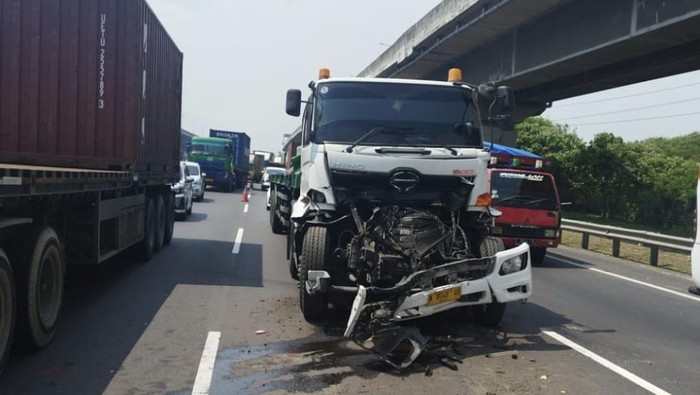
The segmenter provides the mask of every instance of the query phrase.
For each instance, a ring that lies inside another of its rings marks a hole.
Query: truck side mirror
[[[192,146],[191,142],[187,142],[186,145],[186,151],[189,155],[192,151]]]
[[[300,115],[301,105],[301,91],[297,89],[291,89],[287,91],[286,102],[286,114],[297,117]]]
[[[516,107],[516,103],[514,91],[510,87],[504,86],[499,86],[497,89],[497,96],[502,114],[512,114]]]

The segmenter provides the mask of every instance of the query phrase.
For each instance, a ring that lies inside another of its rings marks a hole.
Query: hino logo
[[[363,170],[365,169],[365,165],[361,163],[357,163],[337,162],[337,161],[332,163],[332,167],[334,168],[350,170]]]
[[[391,176],[389,182],[391,186],[400,192],[406,192],[410,191],[414,189],[419,185],[420,179],[419,175],[412,171],[402,170],[403,171],[398,171]]]

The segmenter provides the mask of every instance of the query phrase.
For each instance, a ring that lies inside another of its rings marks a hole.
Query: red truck
[[[522,150],[497,144],[492,145],[489,176],[493,207],[503,214],[496,218],[491,234],[502,239],[507,249],[526,241],[530,246],[532,264],[540,264],[544,259],[547,248],[557,247],[561,237],[561,205],[557,188],[553,175],[543,170],[546,160],[538,155]]]

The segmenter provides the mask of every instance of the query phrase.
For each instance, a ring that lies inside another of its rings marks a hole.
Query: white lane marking
[[[192,392],[193,395],[208,395],[210,388],[217,354],[221,335],[221,332],[211,331],[208,334],[202,354],[198,370],[196,376]]]
[[[232,250],[232,254],[238,254],[240,251],[240,249],[243,237],[244,230],[243,228],[239,228],[236,236],[234,245]]]
[[[637,385],[656,395],[669,395],[671,394],[636,375],[606,359],[579,345],[559,334],[552,331],[543,331],[542,333],[554,339],[564,345],[569,347],[603,366],[608,369],[618,374]]]
[[[599,269],[589,267],[585,265],[577,264],[561,258],[555,258],[562,262],[599,273],[623,280],[651,288],[657,290],[665,292],[687,299],[697,302],[700,302],[700,298],[680,292],[665,288],[652,284],[644,282],[634,279]]]
[[[250,204],[245,204],[243,211],[244,213],[248,213],[249,205]]]

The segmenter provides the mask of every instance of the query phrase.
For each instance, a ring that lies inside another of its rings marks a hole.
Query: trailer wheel
[[[547,249],[544,247],[531,247],[530,250],[531,261],[533,266],[536,265],[540,265],[543,263],[546,253]]]
[[[483,305],[477,305],[473,306],[474,317],[476,324],[491,327],[496,327],[501,321],[504,315],[506,307],[506,303],[500,303],[494,300],[492,303]],[[486,237],[481,242],[479,247],[480,257],[492,256],[505,249],[502,239],[491,237]]]
[[[156,214],[155,211],[154,202],[152,198],[146,198],[144,217],[144,238],[138,247],[139,259],[145,262],[151,259],[154,253],[155,243]]]
[[[165,225],[163,243],[165,245],[170,245],[173,237],[174,231],[175,214],[174,209],[174,195],[170,192],[166,192],[164,196],[165,196],[166,223]]]
[[[16,318],[16,294],[13,274],[9,259],[3,250],[0,248],[0,375],[5,367],[10,354]]]
[[[166,224],[167,220],[165,203],[161,193],[156,197],[155,212],[155,234],[154,251],[158,251],[162,248],[164,244],[164,240]]]
[[[32,248],[18,249],[16,254],[11,254],[17,265],[17,296],[18,308],[17,315],[19,328],[18,333],[22,334],[30,347],[37,348],[47,347],[55,335],[56,327],[62,304],[66,270],[62,247],[58,236],[51,227],[32,227],[19,236],[24,242],[20,246],[32,246]]]
[[[326,262],[328,262],[330,255],[330,241],[325,227],[313,226],[308,228],[304,238],[302,249],[301,265],[299,279],[300,304],[301,310],[306,321],[312,324],[317,325],[322,324],[327,315],[328,309],[328,293],[309,294],[306,290],[305,283],[309,270],[324,270]]]

